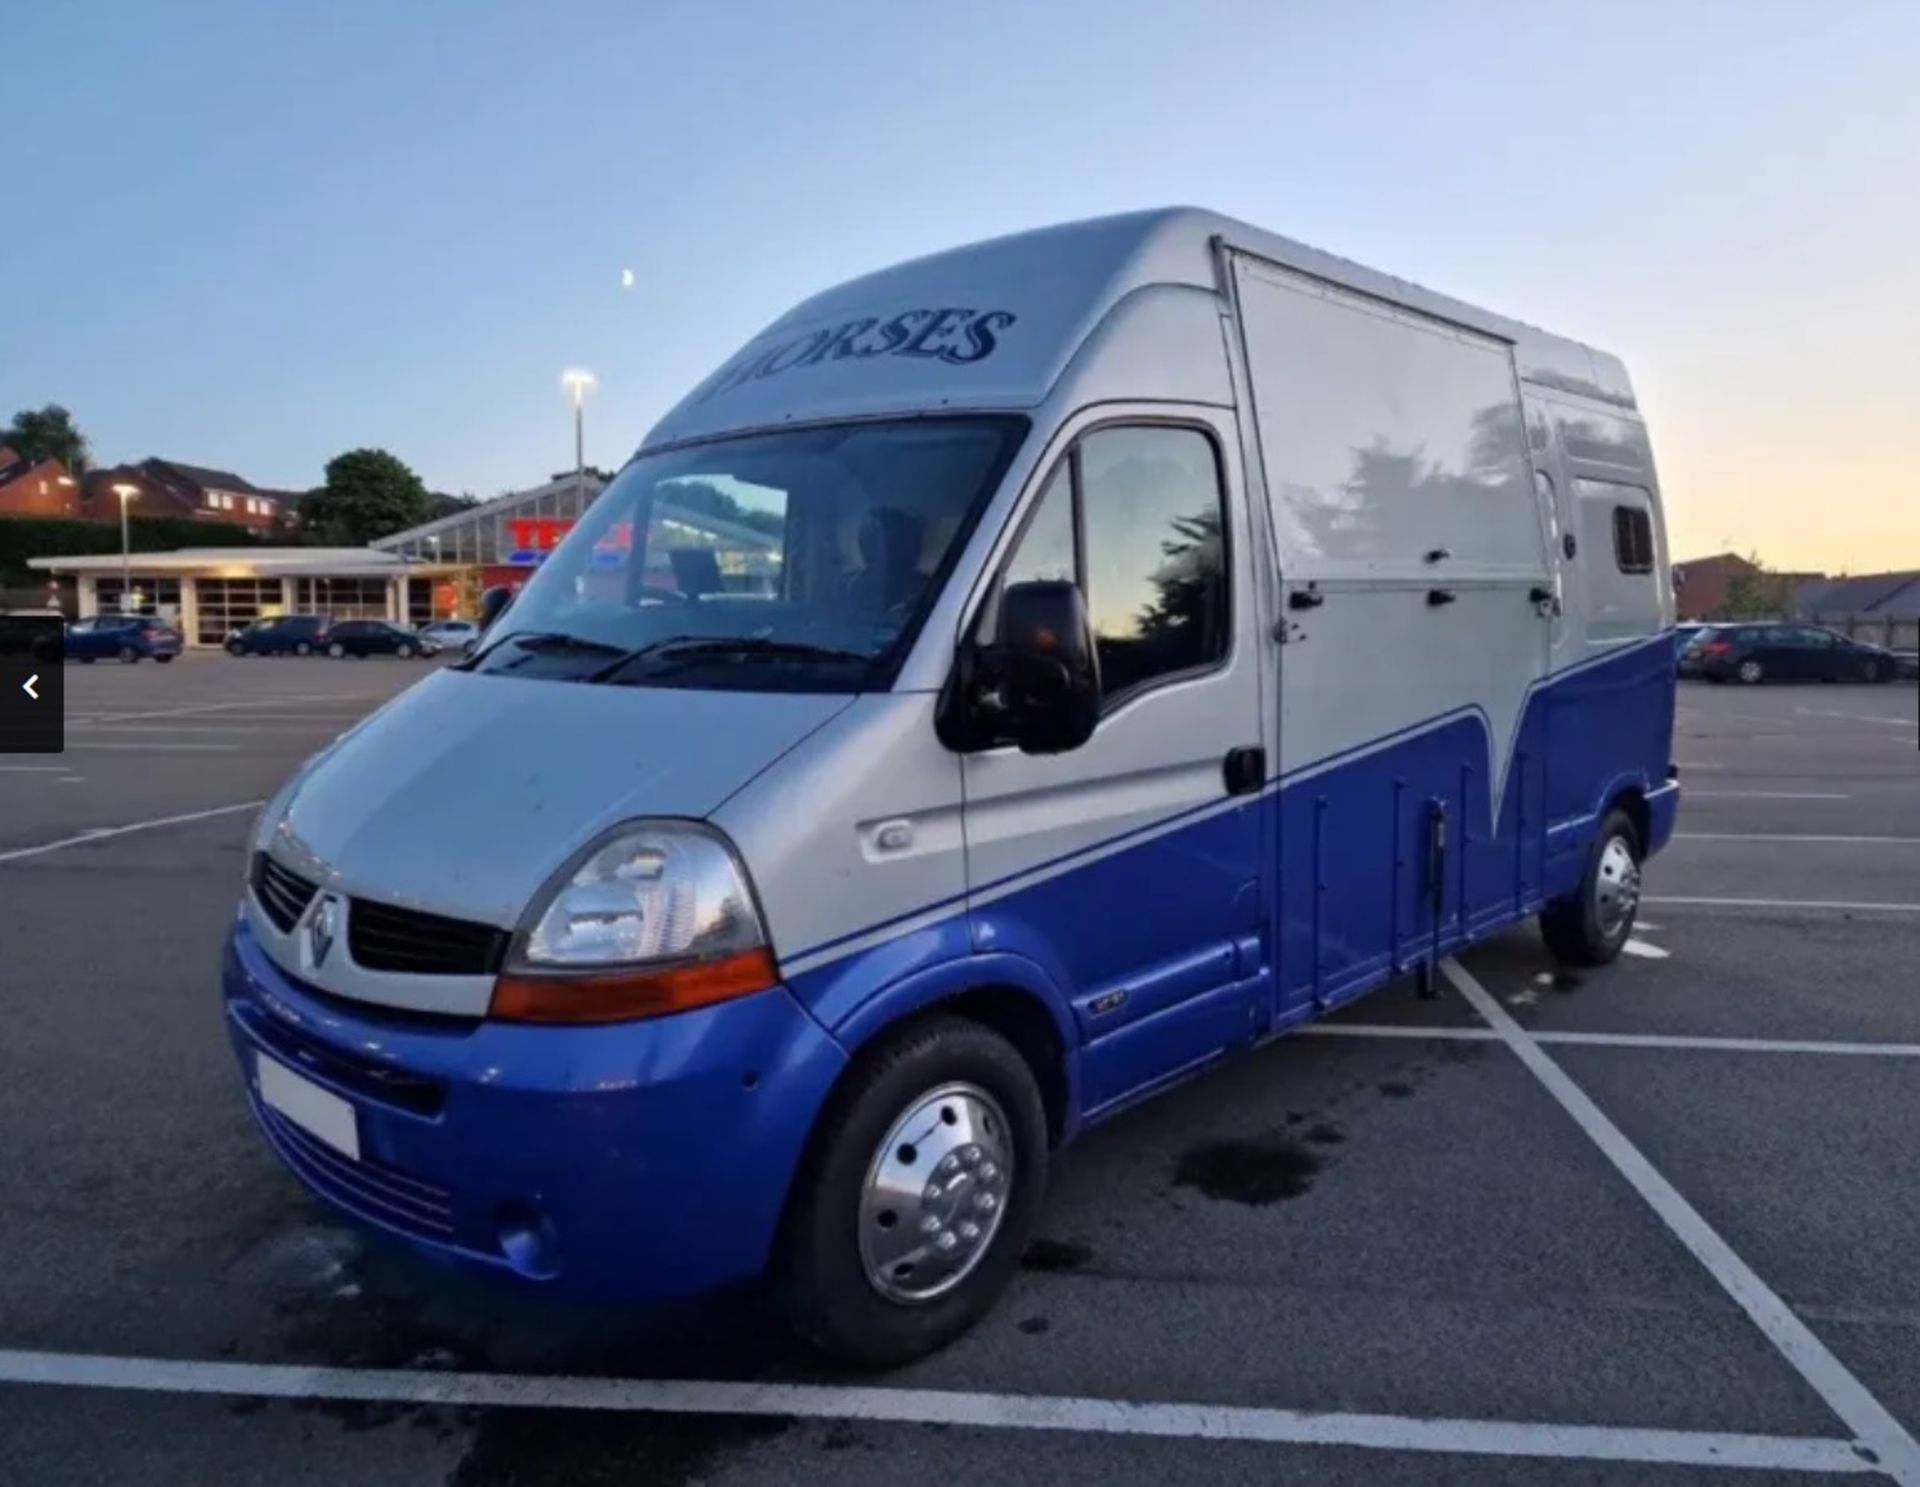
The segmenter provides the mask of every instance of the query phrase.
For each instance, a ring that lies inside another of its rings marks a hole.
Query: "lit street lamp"
[[[576,463],[575,476],[576,518],[584,513],[584,462],[583,411],[586,394],[596,385],[596,378],[589,370],[569,369],[563,373],[562,381],[572,392],[575,420]]]
[[[130,500],[139,493],[139,486],[128,483],[117,483],[112,486],[113,493],[119,498],[123,541],[123,582],[119,607],[123,614],[127,612],[132,596],[132,589],[130,573],[130,534],[128,512]]]

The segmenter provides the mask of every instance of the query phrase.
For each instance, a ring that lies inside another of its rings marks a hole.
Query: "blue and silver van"
[[[1659,488],[1629,379],[1615,358],[1213,214],[1172,209],[1039,230],[903,264],[825,292],[777,321],[674,407],[463,663],[425,678],[309,762],[263,813],[224,972],[228,1022],[259,1125],[287,1166],[339,1209],[441,1254],[592,1296],[661,1297],[772,1272],[800,1330],[836,1355],[874,1366],[902,1362],[951,1340],[990,1308],[1038,1220],[1055,1154],[1091,1123],[1531,915],[1560,958],[1593,965],[1617,955],[1634,921],[1642,866],[1674,826],[1672,605]]]

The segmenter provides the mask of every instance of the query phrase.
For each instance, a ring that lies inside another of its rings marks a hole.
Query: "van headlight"
[[[756,992],[776,984],[777,974],[744,868],[725,839],[709,828],[685,821],[626,824],[595,843],[543,888],[517,933],[506,971],[496,981],[489,1015],[504,1020],[542,1022],[610,1022],[664,1015]]]

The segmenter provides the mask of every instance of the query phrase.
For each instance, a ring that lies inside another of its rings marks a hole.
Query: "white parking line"
[[[77,739],[66,741],[66,748],[100,751],[123,751],[149,753],[156,752],[239,752],[243,746],[236,744],[177,743],[158,742],[142,743],[97,742]]]
[[[1880,1469],[1904,1487],[1920,1487],[1920,1444],[1735,1252],[1677,1190],[1646,1159],[1576,1083],[1461,965],[1451,958],[1442,963],[1446,975],[1478,1013],[1750,1319],[1856,1437],[1876,1454]]]
[[[1883,836],[1879,835],[1841,835],[1745,833],[1682,832],[1675,834],[1674,840],[1685,841],[1758,842],[1860,845],[1920,845],[1920,837]]]
[[[1904,728],[1914,726],[1914,720],[1910,719],[1797,707],[1795,711],[1799,714],[1857,721],[1885,724]]]
[[[1853,1441],[1820,1438],[1303,1411],[1277,1408],[878,1387],[653,1380],[307,1367],[0,1350],[0,1382],[156,1392],[436,1405],[617,1411],[867,1421],[1287,1445],[1341,1446],[1390,1451],[1854,1474],[1879,1471]]]
[[[1642,940],[1630,939],[1622,947],[1622,952],[1628,955],[1646,959],[1663,960],[1671,957],[1672,952],[1666,949]]]
[[[256,809],[265,803],[261,800],[253,800],[210,809],[113,827],[90,829],[77,835],[30,847],[0,853],[0,864],[41,855],[72,846],[93,843],[125,835],[172,825],[188,823]]]
[[[348,706],[363,702],[370,706],[387,699],[383,696],[363,698],[333,694],[303,694],[278,697],[267,697],[224,703],[195,705],[169,709],[109,714],[87,713],[68,720],[98,723],[119,722],[231,712],[244,709],[289,705],[298,706],[305,702],[326,703]]]
[[[1815,901],[1756,898],[1664,896],[1650,896],[1643,897],[1642,902],[1670,906],[1694,906],[1861,912],[1920,913],[1920,904],[1832,901]]]
[[[1698,790],[1686,790],[1686,797],[1690,799],[1739,799],[1817,801],[1842,801],[1852,799],[1851,795],[1843,793],[1754,791],[1733,790],[1727,791]]]
[[[1540,1044],[1768,1054],[1826,1055],[1864,1057],[1920,1058],[1920,1044],[1813,1040],[1791,1040],[1671,1034],[1644,1034],[1532,1029],[1529,1035]],[[1309,1024],[1293,1031],[1310,1035],[1335,1038],[1346,1037],[1409,1040],[1504,1041],[1499,1031],[1486,1027],[1326,1022]]]
[[[11,765],[0,765],[0,773],[46,773],[63,774],[67,772],[67,766]]]

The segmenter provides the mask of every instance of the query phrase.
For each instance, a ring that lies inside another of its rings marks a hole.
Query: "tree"
[[[51,458],[58,459],[75,475],[84,472],[90,465],[90,452],[87,439],[74,423],[68,409],[56,404],[49,404],[38,410],[21,410],[15,414],[8,429],[0,433],[0,443],[9,446],[32,463]]]
[[[479,499],[467,491],[457,495],[435,491],[428,493],[425,520],[435,520],[469,510],[480,504]]]
[[[325,466],[325,485],[308,492],[301,500],[299,510],[303,530],[311,540],[343,546],[360,546],[425,521],[430,511],[429,497],[421,478],[403,462],[384,450],[361,448],[337,456]]]
[[[1767,619],[1784,617],[1790,612],[1792,582],[1787,576],[1766,569],[1755,554],[1749,558],[1752,568],[1736,570],[1728,579],[1725,600],[1714,617],[1723,620]]]

